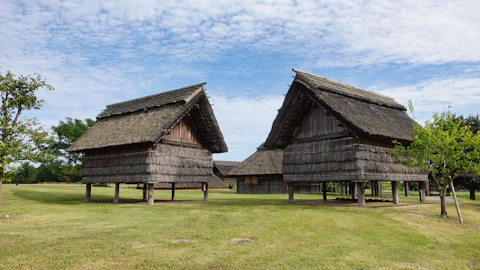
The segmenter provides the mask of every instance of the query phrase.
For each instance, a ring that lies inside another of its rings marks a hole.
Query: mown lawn
[[[296,204],[287,204],[288,195],[242,195],[230,190],[210,190],[208,203],[201,201],[202,193],[198,190],[177,190],[177,203],[165,202],[150,206],[142,204],[83,203],[85,187],[78,185],[3,185],[4,208],[0,210],[0,269],[7,269],[100,269],[112,268],[193,269],[480,269],[480,203],[461,199],[465,225],[458,224],[453,204],[448,204],[449,220],[439,217],[439,204],[407,204],[394,206],[390,203],[367,203],[366,209],[347,203],[309,203],[321,199],[321,195],[296,195]],[[93,187],[92,199],[113,198],[114,186],[107,188]],[[141,199],[141,191],[123,186],[120,193],[122,199]],[[156,199],[169,199],[169,191],[156,191]],[[254,242],[240,244],[233,242],[235,238],[250,239]],[[416,202],[418,197],[412,197],[404,201]]]

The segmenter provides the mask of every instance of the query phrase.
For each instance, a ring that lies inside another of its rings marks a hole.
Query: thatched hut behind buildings
[[[213,172],[214,174],[228,185],[235,185],[237,181],[232,181],[231,179],[227,177],[227,175],[230,171],[241,163],[241,162],[234,161],[214,160],[213,163]]]
[[[227,147],[203,87],[203,83],[183,88],[110,105],[98,116],[95,124],[90,127],[67,151],[86,153],[83,160],[82,183],[87,184],[86,201],[90,201],[91,185],[95,183],[116,183],[114,202],[118,202],[120,183],[143,184],[148,188],[148,202],[153,205],[154,199],[154,183],[169,183],[172,188],[172,200],[175,195],[175,183],[201,183],[205,201],[208,197],[208,185],[211,181],[213,164],[212,159],[212,153],[221,153],[227,151]],[[144,199],[146,199],[146,189],[144,189]]]
[[[396,140],[404,144],[410,143],[413,136],[413,120],[407,115],[405,107],[396,102],[392,98],[316,75],[294,69],[296,75],[274,122],[270,133],[264,145],[269,149],[284,148],[283,165],[283,179],[290,187],[295,183],[322,183],[325,188],[326,182],[339,182],[342,190],[344,186],[349,185],[353,199],[357,189],[359,206],[365,205],[365,183],[371,181],[376,188],[381,180],[392,182],[393,202],[398,204],[398,181],[417,181],[420,185],[421,202],[425,200],[424,185],[428,180],[426,175],[404,165],[396,163],[390,154],[393,145],[392,140]],[[293,190],[289,189],[289,199],[293,203]],[[326,192],[323,199],[326,200]]]

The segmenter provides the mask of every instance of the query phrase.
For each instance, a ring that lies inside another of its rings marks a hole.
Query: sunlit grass
[[[142,204],[83,203],[85,188],[77,185],[3,185],[4,208],[0,212],[0,269],[32,268],[41,269],[74,268],[79,269],[117,268],[196,269],[361,269],[476,269],[480,268],[480,204],[461,199],[465,225],[460,225],[455,218],[455,209],[451,203],[447,208],[452,218],[444,219],[439,216],[439,204],[417,204],[418,196],[401,197],[402,205],[394,206],[390,203],[368,203],[366,208],[358,208],[355,203],[342,203],[331,200],[339,196],[330,194],[327,204],[321,202],[321,194],[295,195],[296,204],[288,204],[287,195],[257,195],[237,194],[230,190],[209,190],[209,202],[203,202],[201,190],[176,190],[177,202],[158,202],[153,206]],[[92,199],[113,199],[114,186],[107,188],[93,187]],[[140,199],[142,191],[122,186],[120,199]],[[155,191],[156,200],[170,200],[170,190]],[[231,240],[237,238],[252,239],[253,243],[237,244]]]

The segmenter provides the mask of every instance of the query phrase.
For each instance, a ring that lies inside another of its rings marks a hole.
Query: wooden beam
[[[384,196],[383,195],[382,193],[383,191],[382,182],[380,181],[378,181],[378,188],[377,192],[378,192],[377,196],[380,197]]]
[[[154,205],[154,184],[148,184],[148,204],[150,205]]]
[[[374,190],[374,185],[375,181],[370,181],[371,193],[372,198],[375,194],[373,193],[375,193]]]
[[[203,199],[204,201],[208,201],[208,183],[202,183],[202,189],[204,193]]]
[[[409,191],[409,183],[408,181],[404,181],[404,187],[405,195],[406,197],[410,196]]]
[[[339,194],[340,196],[344,196],[344,187],[343,182],[339,182]]]
[[[288,188],[289,199],[289,203],[294,203],[294,192],[293,183],[288,183],[287,189]]]
[[[174,201],[175,199],[175,183],[173,183],[175,182],[171,183],[171,200]]]
[[[143,200],[147,200],[147,184],[145,183],[143,183],[142,198]]]
[[[418,181],[419,191],[419,196],[420,202],[424,203],[426,201],[425,192],[425,182],[420,181],[419,183]]]
[[[318,141],[335,139],[347,137],[352,135],[347,131],[342,131],[340,132],[322,135],[313,136],[313,137],[299,139],[295,139],[295,143],[300,143],[314,141]]]
[[[365,207],[365,186],[363,182],[358,182],[356,183],[358,195],[358,206],[361,207]]]
[[[120,183],[116,183],[115,186],[115,192],[114,199],[114,203],[119,203],[119,197]]]
[[[92,184],[86,184],[86,191],[85,198],[85,202],[90,202],[91,200],[91,192]]]
[[[322,182],[322,187],[323,197],[323,201],[327,201],[327,182]]]
[[[392,192],[393,204],[399,204],[398,187],[398,182],[394,181],[391,182]]]

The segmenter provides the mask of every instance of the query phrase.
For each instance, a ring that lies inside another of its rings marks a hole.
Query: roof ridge
[[[299,76],[305,80],[309,82],[307,83],[316,89],[314,90],[322,90],[331,93],[340,95],[359,100],[364,102],[373,103],[382,106],[393,107],[399,109],[406,110],[404,106],[396,101],[394,98],[384,95],[368,89],[362,88],[338,81],[311,73],[303,71],[293,68],[292,70]],[[333,89],[326,89],[313,80],[314,79],[340,87],[341,88],[337,90]],[[310,80],[307,76],[311,76]],[[369,95],[367,96],[361,96],[363,95]]]
[[[203,83],[196,84],[188,86],[175,89],[162,92],[150,95],[132,99],[120,102],[107,105],[106,106],[107,108],[113,106],[119,105],[135,101],[138,101],[151,98],[160,95],[167,94],[173,92],[182,90],[195,87],[199,87],[204,85],[208,83],[207,82],[203,82]]]

